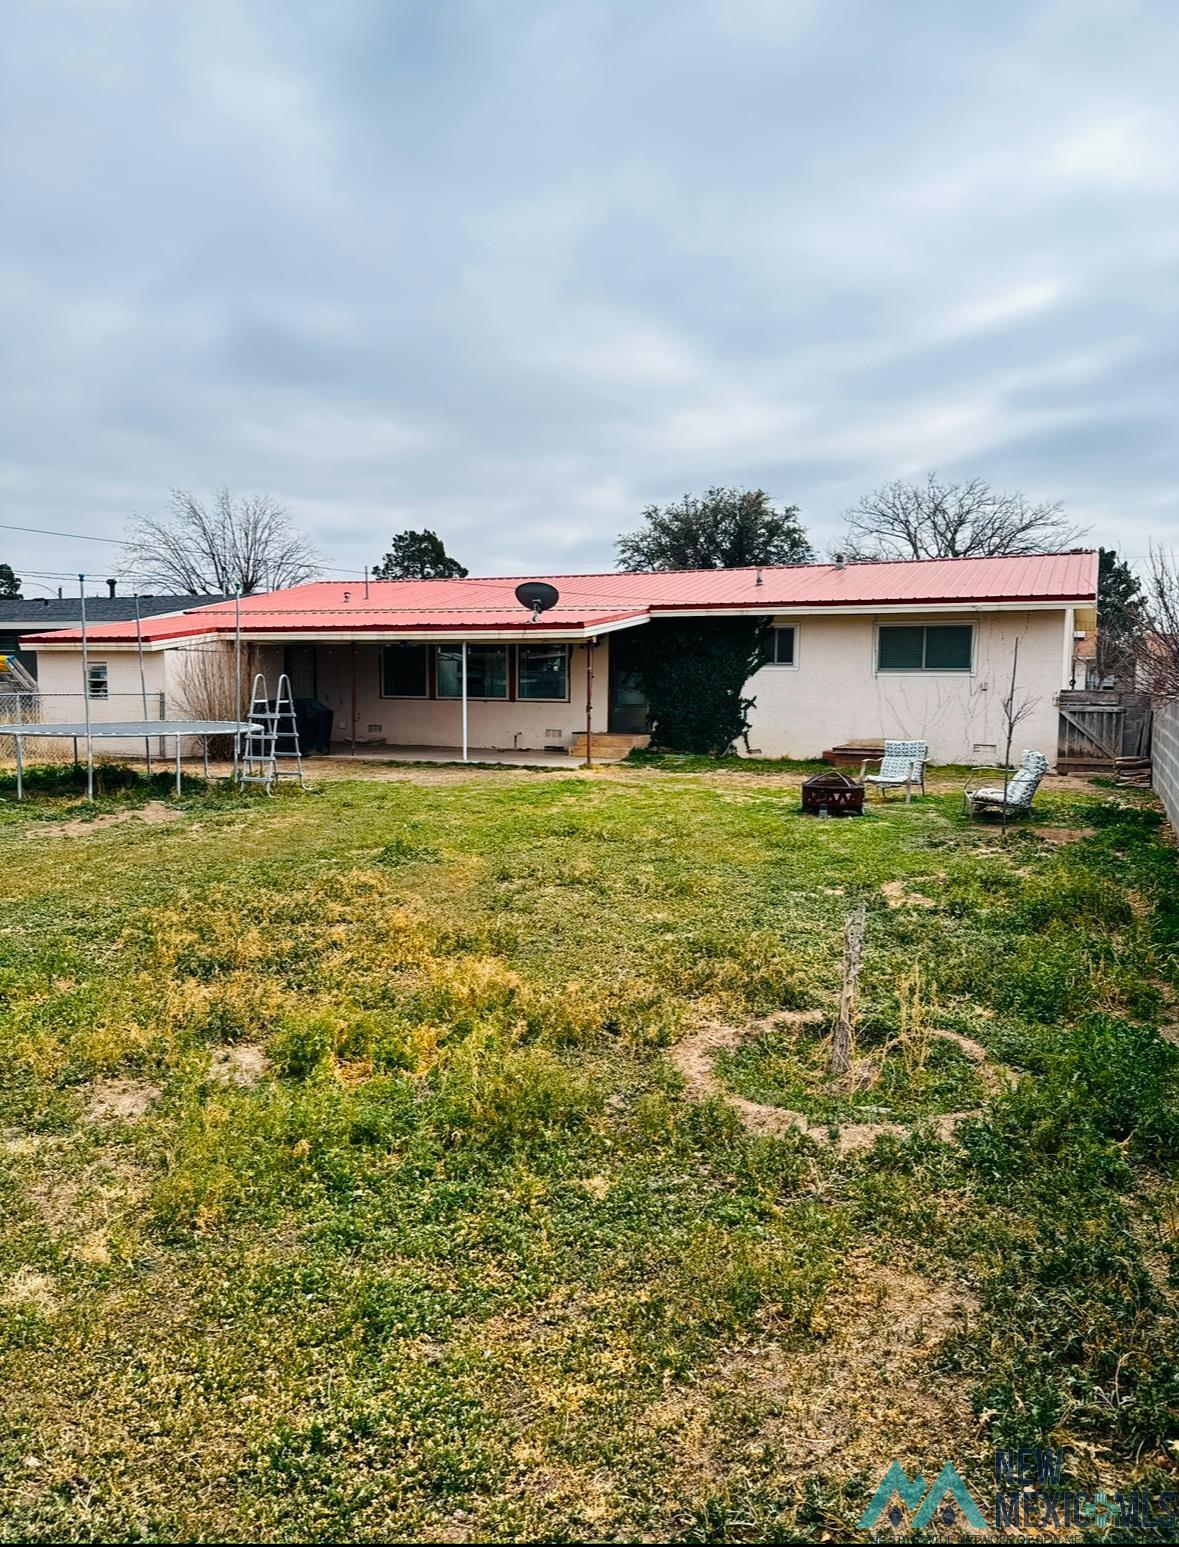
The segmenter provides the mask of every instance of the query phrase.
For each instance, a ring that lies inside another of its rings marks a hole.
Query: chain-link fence
[[[92,725],[166,719],[166,695],[160,691],[94,694],[0,690],[0,758],[15,758],[14,738],[4,728],[15,724],[82,725],[88,716]],[[58,762],[84,756],[84,739],[37,737],[24,740],[24,761]],[[124,758],[144,758],[147,738],[104,738],[95,744],[96,755]],[[150,756],[164,758],[165,750],[163,738],[150,738]]]

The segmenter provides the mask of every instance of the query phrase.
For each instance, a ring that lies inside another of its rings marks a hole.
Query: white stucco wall
[[[1054,698],[1065,683],[1066,647],[1071,664],[1071,630],[1066,636],[1066,613],[1062,610],[1022,613],[932,614],[927,617],[809,616],[775,618],[775,625],[796,627],[796,666],[766,666],[752,678],[747,692],[755,699],[749,742],[764,755],[809,758],[836,744],[874,738],[927,740],[932,762],[983,762],[1002,749],[1004,736],[1001,703],[1009,682],[1014,641],[1020,641],[1017,697],[1030,694],[1036,701],[1032,714],[1016,730],[1014,751],[1033,747],[1055,760],[1058,718]],[[879,622],[907,623],[972,622],[976,628],[971,672],[877,672],[876,637]]]
[[[1031,715],[1017,728],[1014,751],[1032,747],[1056,759],[1058,714],[1055,699],[1072,668],[1072,617],[1062,609],[1025,612],[934,613],[924,617],[778,616],[774,623],[796,628],[796,665],[765,667],[752,678],[747,692],[756,699],[749,740],[752,748],[767,756],[810,758],[842,742],[887,738],[927,740],[934,762],[986,762],[1003,749],[1002,698],[1008,685],[1014,642],[1020,640],[1019,695],[1034,699]],[[357,735],[358,744],[457,746],[462,738],[459,701],[381,698],[378,644],[356,645]],[[470,700],[469,737],[472,748],[538,749],[554,742],[566,746],[585,723],[586,651],[571,649],[570,699],[563,703]],[[976,632],[970,673],[876,671],[876,627],[881,622],[972,622]],[[317,696],[335,712],[334,739],[350,740],[352,647],[345,643],[317,645]],[[41,651],[38,680],[44,693],[71,695],[46,704],[43,718],[81,719],[80,652]],[[91,658],[107,660],[110,699],[92,706],[105,719],[138,717],[139,674],[136,653],[94,650]],[[146,655],[148,692],[164,692],[169,717],[186,713],[183,684],[191,651],[176,647]],[[595,650],[593,727],[598,733],[608,729],[609,635]],[[282,645],[253,647],[273,693],[283,661]]]

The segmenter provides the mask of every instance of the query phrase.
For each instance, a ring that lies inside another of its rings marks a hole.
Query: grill
[[[838,772],[819,774],[802,784],[802,813],[820,816],[840,817],[860,815],[863,810],[865,790],[863,785]]]

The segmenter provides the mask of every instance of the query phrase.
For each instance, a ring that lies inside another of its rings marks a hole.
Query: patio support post
[[[586,767],[592,767],[592,708],[594,651],[597,640],[591,639],[585,643],[586,659],[586,756],[585,761]]]
[[[86,613],[86,602],[84,590],[85,574],[79,574],[82,642],[83,698],[87,763],[87,800],[94,801],[93,743],[90,729],[91,717],[90,712],[88,635]]]
[[[351,677],[350,684],[351,716],[351,755],[356,756],[357,740],[356,728],[357,712],[357,649],[355,639],[350,644]]]
[[[461,647],[461,691],[462,713],[462,759],[464,763],[469,761],[469,723],[468,700],[468,643],[464,640]]]

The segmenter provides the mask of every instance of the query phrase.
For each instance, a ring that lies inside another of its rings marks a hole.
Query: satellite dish
[[[522,606],[531,610],[533,623],[538,620],[542,612],[553,607],[559,599],[559,593],[556,587],[546,582],[522,582],[515,590],[515,596]]]

